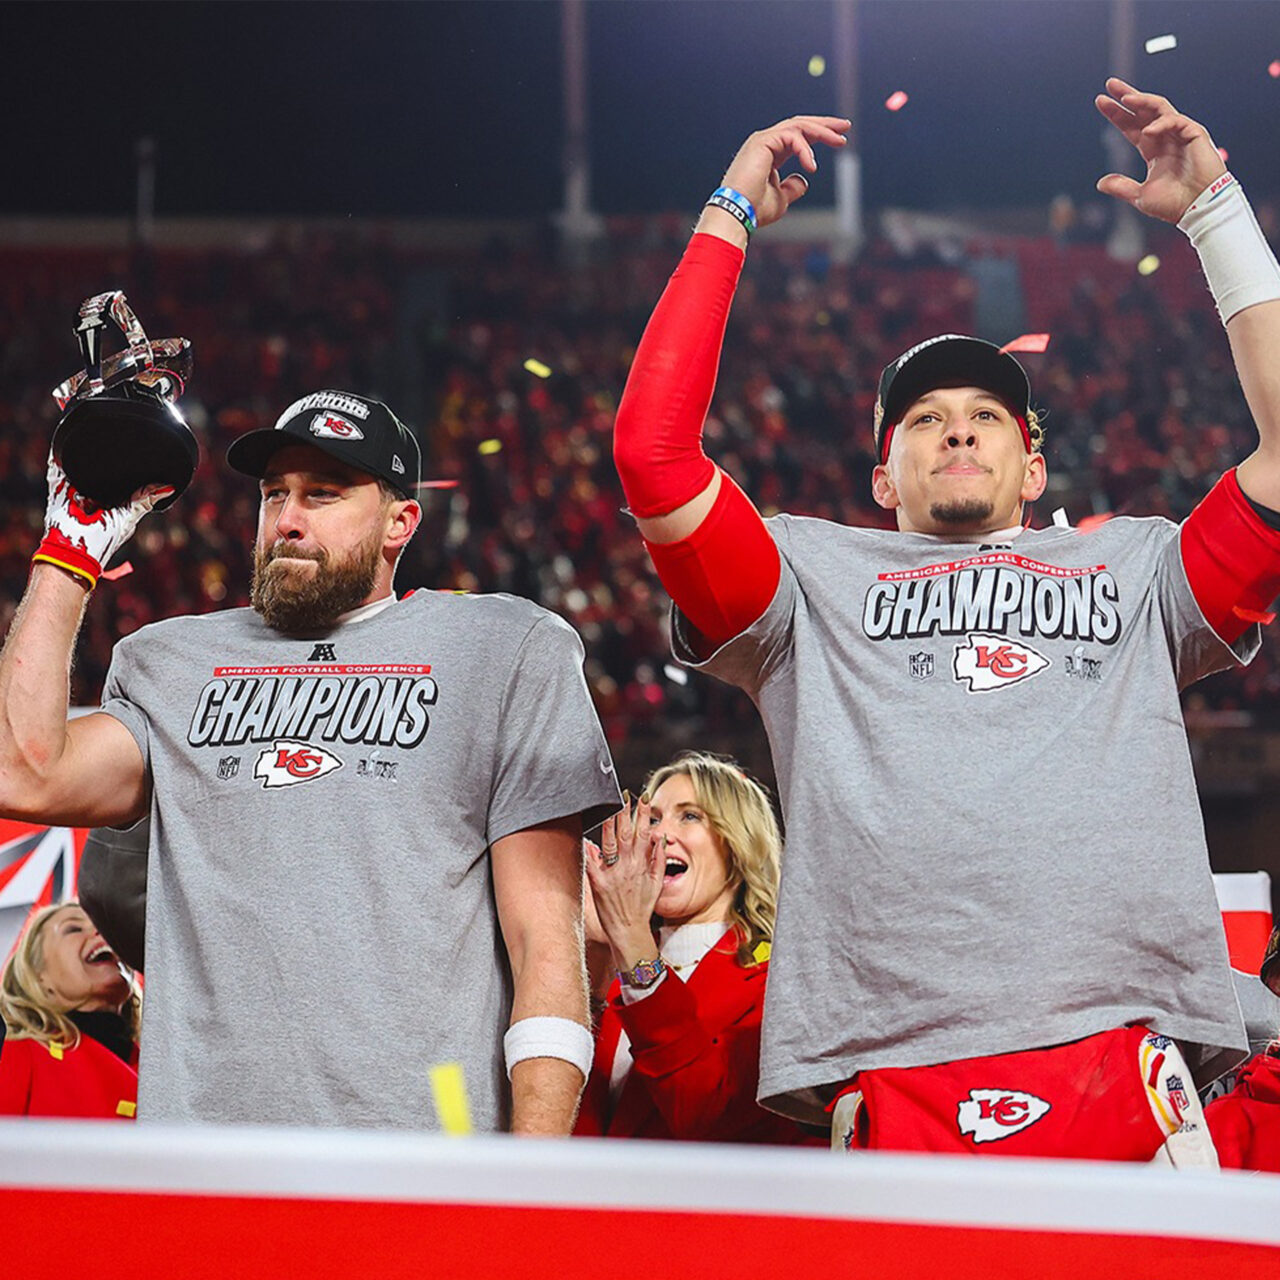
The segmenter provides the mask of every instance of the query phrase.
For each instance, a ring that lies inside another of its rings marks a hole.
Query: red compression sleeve
[[[1181,532],[1181,554],[1191,589],[1208,623],[1223,640],[1232,644],[1254,623],[1271,622],[1269,607],[1280,592],[1280,532],[1266,525],[1240,489],[1234,468],[1226,473],[1184,522]]]
[[[614,459],[631,512],[640,519],[667,514],[695,498],[712,480],[715,466],[702,450],[701,431],[714,390],[725,326],[744,260],[743,250],[713,235],[695,234],[656,307],[637,350],[615,421]]]
[[[706,654],[746,629],[764,613],[777,589],[781,568],[778,549],[755,507],[731,478],[722,473],[721,491],[707,516],[689,538],[670,544],[645,543],[662,582],[675,602],[707,643]]]

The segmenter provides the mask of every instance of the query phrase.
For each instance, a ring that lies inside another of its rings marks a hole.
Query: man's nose
[[[301,539],[305,533],[305,518],[301,503],[290,496],[284,499],[276,520],[276,532],[278,536],[291,540]]]
[[[974,447],[977,442],[977,433],[970,422],[963,420],[959,420],[948,424],[946,435],[946,444],[950,447]]]

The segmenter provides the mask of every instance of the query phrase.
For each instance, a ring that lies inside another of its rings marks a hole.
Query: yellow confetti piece
[[[135,1101],[122,1100],[117,1104],[116,1111],[116,1115],[127,1118],[136,1118],[137,1105]]]
[[[1140,275],[1144,276],[1148,276],[1154,273],[1160,267],[1160,259],[1153,253],[1142,258],[1137,264],[1137,270]]]
[[[445,1062],[433,1066],[429,1072],[429,1080],[438,1117],[443,1131],[451,1136],[464,1136],[472,1133],[472,1127],[462,1067],[458,1062]]]
[[[495,438],[490,438],[480,442],[478,446],[478,453],[483,456],[487,456],[495,454],[501,451],[503,446],[501,441]]]
[[[825,58],[821,55],[815,54],[810,59],[808,65],[808,71],[811,76],[816,78],[821,76],[825,73],[826,67]]]
[[[754,949],[752,953],[754,960],[758,963],[764,963],[770,959],[771,951],[771,943],[767,941],[761,941]]]
[[[528,372],[540,378],[547,378],[551,376],[552,371],[550,367],[544,363],[532,357],[524,361],[523,368]]]
[[[56,1060],[61,1061],[64,1057],[63,1047],[60,1044],[52,1043],[48,1045],[48,1050],[51,1056]]]

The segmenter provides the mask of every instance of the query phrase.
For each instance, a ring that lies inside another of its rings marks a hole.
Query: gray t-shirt
[[[1026,531],[1003,545],[973,546],[924,535],[856,528],[780,515],[767,522],[783,557],[780,586],[762,618],[700,665],[676,618],[676,656],[745,689],[759,706],[771,743],[787,830],[787,849],[764,1016],[760,1101],[787,1114],[818,1123],[829,1088],[864,1068],[918,1065],[1054,1045],[1137,1021],[1181,1040],[1198,1079],[1211,1079],[1238,1058],[1246,1042],[1231,981],[1178,699],[1178,687],[1257,651],[1257,627],[1230,649],[1207,626],[1186,582],[1176,526],[1166,520],[1115,518],[1088,533],[1058,527]]]
[[[248,609],[172,619],[145,628],[117,644],[103,706],[138,740],[153,782],[146,933],[147,987],[140,1070],[139,1115],[144,1121],[285,1123],[349,1127],[436,1128],[427,1072],[437,1062],[461,1062],[476,1129],[501,1129],[510,1111],[501,1046],[511,1007],[511,980],[495,911],[488,847],[500,838],[547,820],[580,813],[588,827],[620,805],[611,759],[582,674],[582,644],[567,623],[521,598],[420,592],[379,612],[306,639],[280,635]]]

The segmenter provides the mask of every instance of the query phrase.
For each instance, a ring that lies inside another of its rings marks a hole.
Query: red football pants
[[[1172,1134],[1203,1128],[1202,1112],[1181,1053],[1172,1041],[1138,1026],[1108,1031],[1061,1046],[910,1068],[883,1068],[861,1072],[833,1103],[833,1146],[858,1149],[1034,1156],[1150,1162]]]

